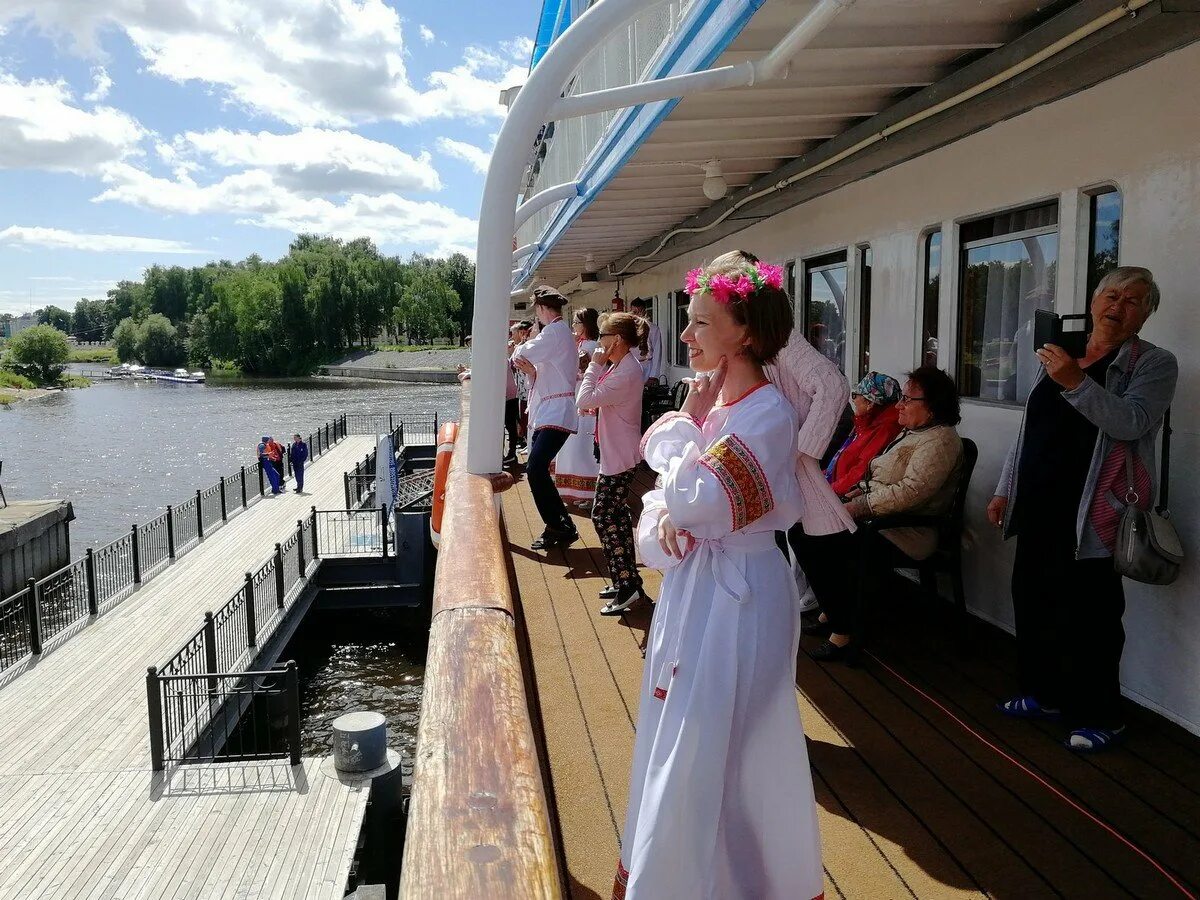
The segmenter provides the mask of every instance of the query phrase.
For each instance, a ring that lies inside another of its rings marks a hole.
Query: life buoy
[[[434,472],[433,500],[431,520],[431,534],[435,546],[439,544],[449,470],[458,431],[458,422],[447,422],[441,426],[438,433]]]

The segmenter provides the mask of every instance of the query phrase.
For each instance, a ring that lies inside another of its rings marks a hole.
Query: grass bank
[[[103,363],[111,365],[115,365],[119,362],[115,348],[107,347],[87,347],[85,348],[75,348],[70,351],[68,361],[72,363]]]

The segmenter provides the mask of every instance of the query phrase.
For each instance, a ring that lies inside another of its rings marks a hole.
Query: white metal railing
[[[565,95],[569,97],[636,83],[642,80],[648,67],[676,30],[694,0],[665,0],[653,4],[611,34],[585,57],[571,77]],[[620,109],[614,108],[583,116],[565,119],[548,125],[544,156],[534,162],[535,173],[526,181],[525,198],[531,197],[547,187],[573,182],[606,133]],[[534,244],[564,204],[560,200],[532,215],[516,232],[518,246]]]

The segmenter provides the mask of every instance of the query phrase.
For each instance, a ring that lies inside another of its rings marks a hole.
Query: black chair
[[[7,501],[5,497],[2,484],[2,480],[0,480],[0,503],[1,501],[6,508],[7,505]],[[3,460],[0,460],[0,479],[2,479]]]
[[[672,394],[665,384],[654,384],[645,386],[643,394],[642,427],[643,433],[663,414],[672,410]]]
[[[687,394],[688,385],[687,382],[681,379],[671,390],[671,398],[670,407],[672,411],[680,411]]]
[[[922,588],[933,597],[938,597],[937,576],[940,571],[950,575],[959,629],[965,639],[969,622],[966,609],[962,570],[962,537],[967,495],[972,475],[978,459],[978,447],[972,440],[963,438],[962,443],[962,462],[958,483],[950,510],[944,515],[938,516],[901,513],[862,521],[859,526],[877,533],[890,528],[907,527],[934,527],[938,529],[938,547],[931,556],[923,560],[893,560],[896,568],[911,568],[917,571]]]

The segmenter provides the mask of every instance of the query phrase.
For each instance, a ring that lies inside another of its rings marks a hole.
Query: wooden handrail
[[[554,848],[547,797],[534,737],[519,655],[512,600],[492,481],[466,471],[469,386],[464,386],[461,421],[447,487],[446,508],[434,589],[433,612],[399,896],[404,900],[556,899],[565,896]]]

